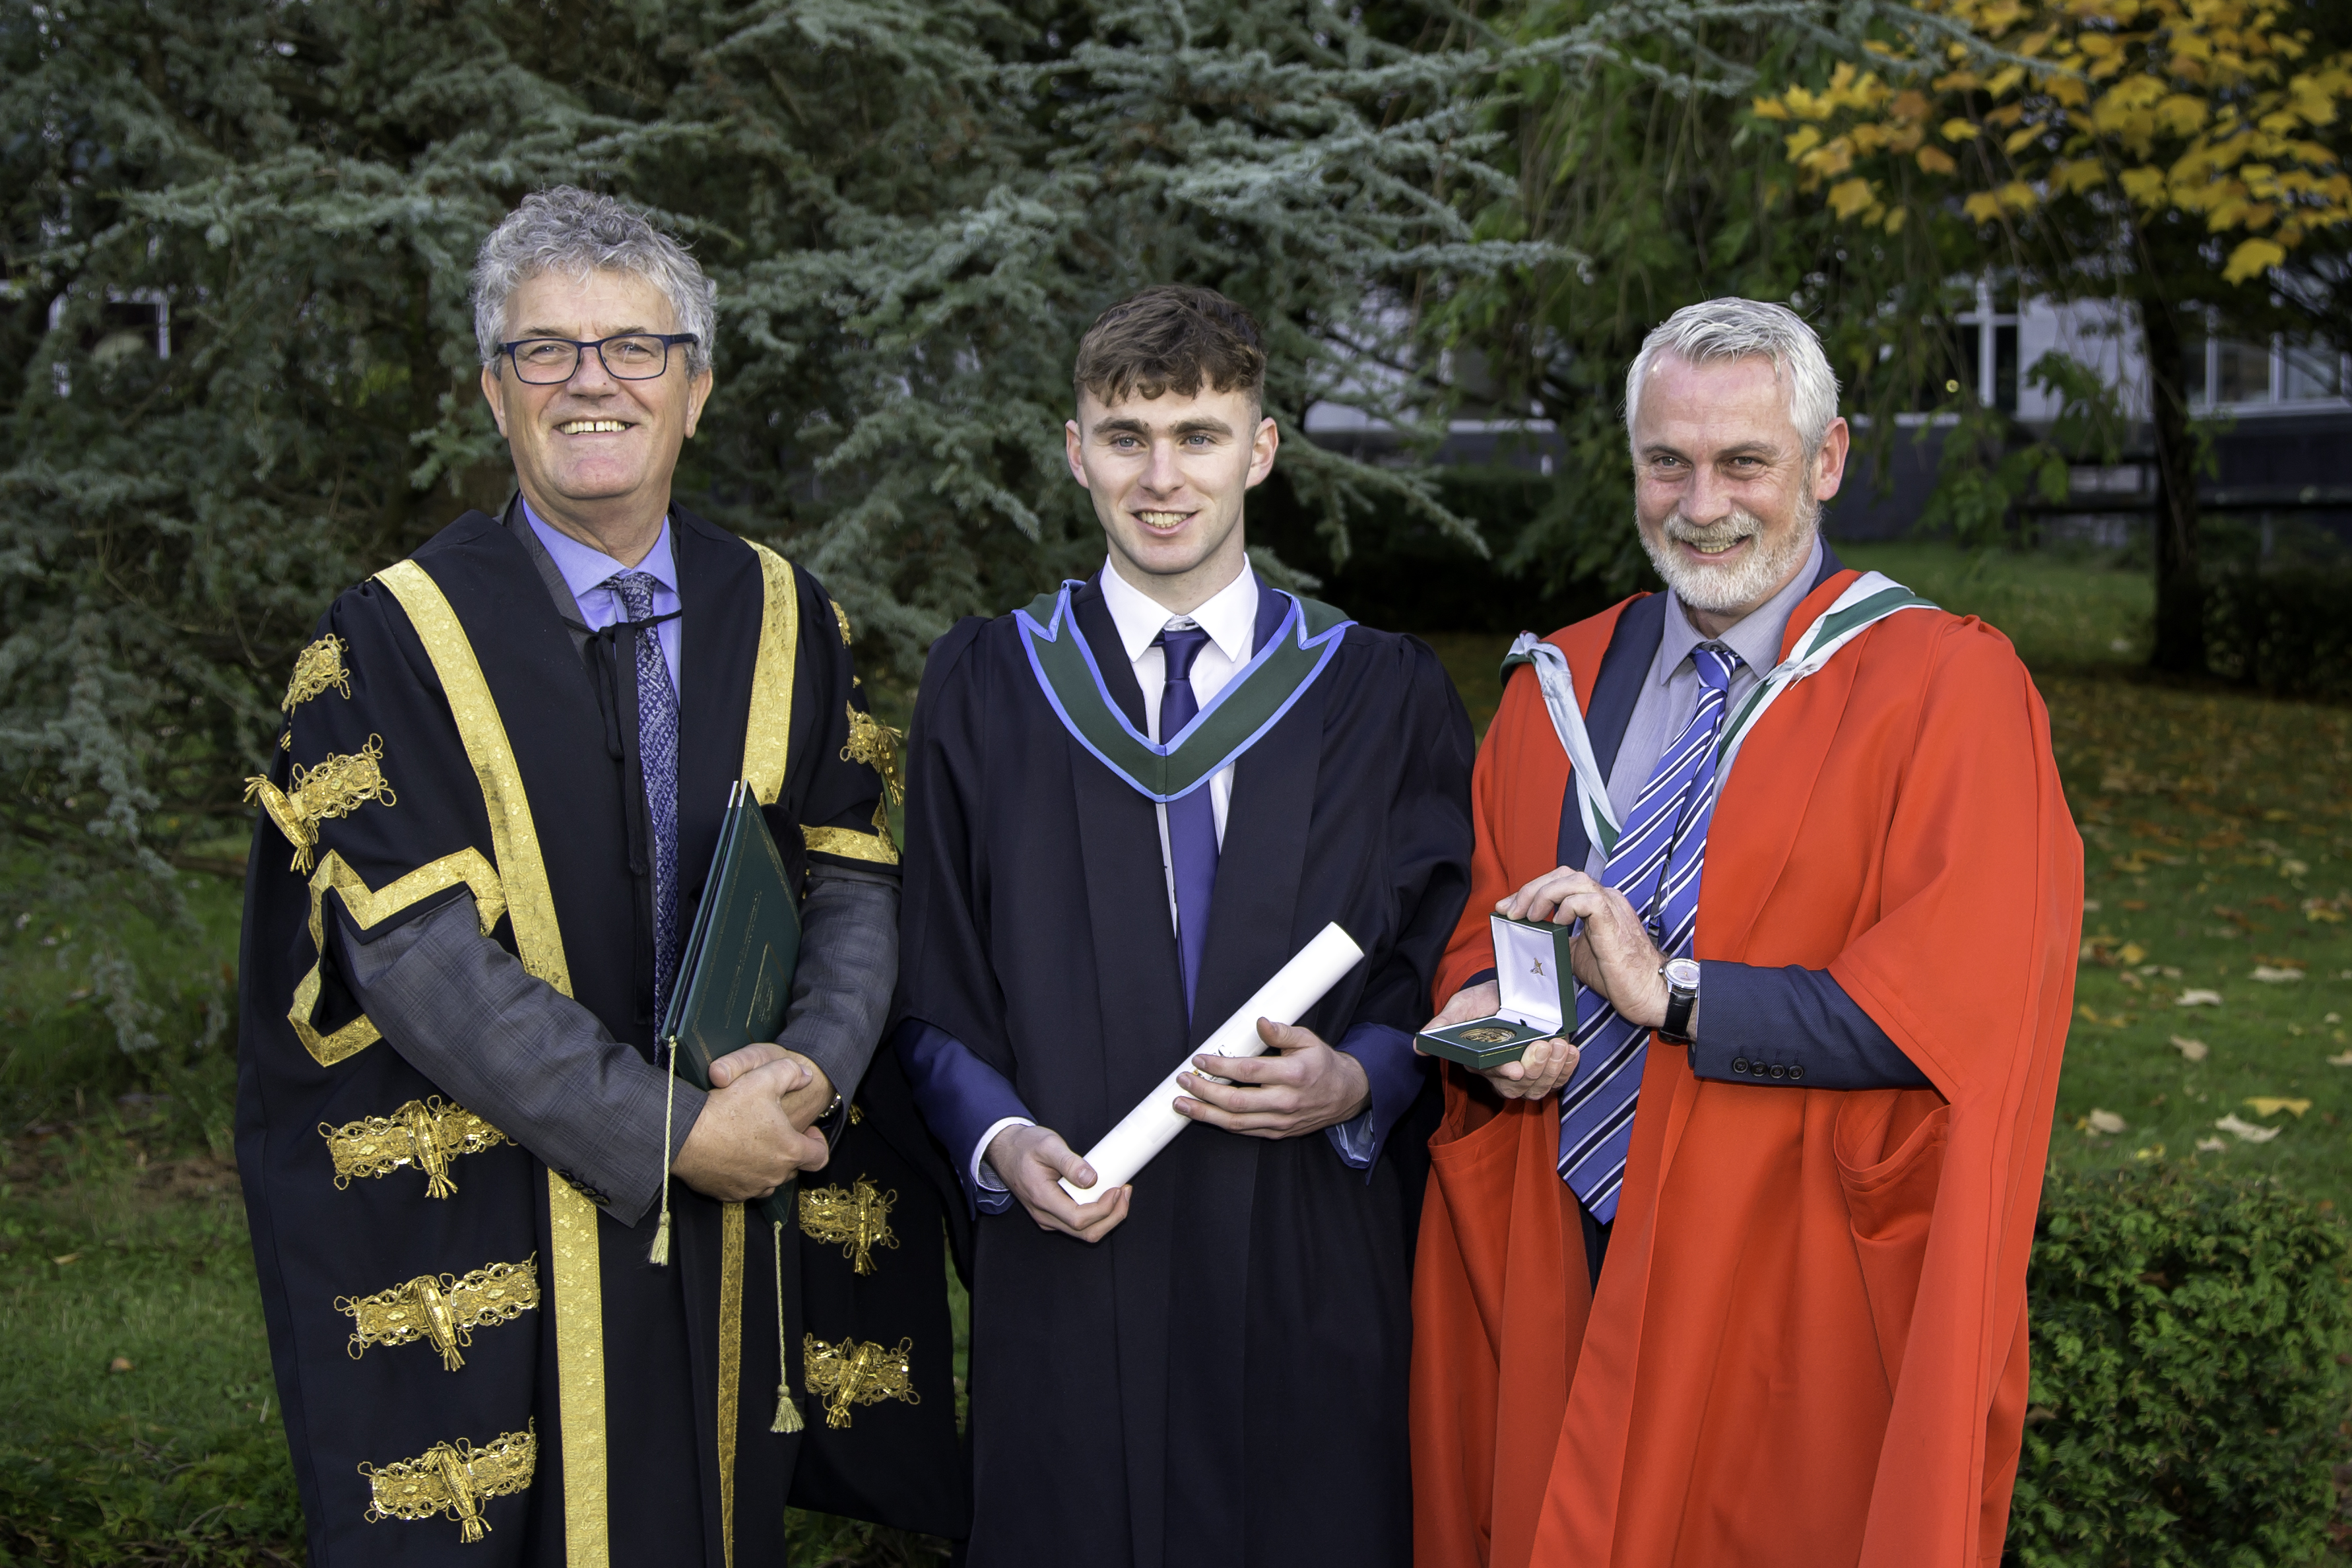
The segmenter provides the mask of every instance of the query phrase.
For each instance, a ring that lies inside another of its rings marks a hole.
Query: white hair
[[[611,196],[561,184],[530,194],[483,241],[472,271],[474,322],[481,362],[487,366],[499,361],[507,332],[506,307],[514,290],[531,278],[554,270],[582,278],[599,270],[628,272],[654,283],[670,303],[680,332],[695,334],[696,342],[688,347],[687,369],[697,375],[709,368],[715,325],[715,287],[686,248],[655,226],[642,212]]]
[[[1647,335],[1627,375],[1625,421],[1631,441],[1642,389],[1660,358],[1669,355],[1693,364],[1709,364],[1755,357],[1768,357],[1789,395],[1789,412],[1809,458],[1820,449],[1837,414],[1838,383],[1812,328],[1787,306],[1728,296],[1681,308]]]

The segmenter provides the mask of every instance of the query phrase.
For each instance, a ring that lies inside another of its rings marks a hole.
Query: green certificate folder
[[[785,1020],[801,938],[797,897],[755,797],[740,782],[732,789],[709,874],[679,965],[661,1037],[675,1054],[677,1072],[707,1092],[712,1061],[750,1043],[776,1040]],[[795,1222],[788,1186],[758,1205],[765,1217],[792,1226]]]

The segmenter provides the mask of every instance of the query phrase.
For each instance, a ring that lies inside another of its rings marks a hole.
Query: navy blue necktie
[[[676,917],[677,881],[677,760],[679,727],[677,703],[657,632],[649,626],[635,634],[640,758],[653,842],[656,1020],[665,1017],[668,991],[675,975],[679,944]],[[632,622],[650,620],[656,579],[646,572],[625,571],[609,577],[604,585],[619,595]]]
[[[1604,879],[1646,917],[1654,939],[1665,957],[1687,956],[1691,952],[1706,840],[1715,804],[1718,738],[1726,715],[1730,679],[1742,661],[1728,647],[1711,643],[1698,645],[1692,657],[1701,687],[1695,711],[1681,733],[1662,757],[1629,813],[1624,833],[1605,865]],[[1597,993],[1579,984],[1576,1002],[1579,1067],[1561,1092],[1560,1173],[1595,1219],[1608,1225],[1616,1211],[1651,1031],[1628,1023]]]
[[[1205,779],[1191,793],[1165,805],[1175,893],[1181,969],[1189,1016],[1196,993],[1219,858],[1211,779]],[[1164,650],[1165,678],[1159,716],[1159,738],[1164,745],[1197,716],[1201,708],[1191,682],[1191,668],[1210,639],[1205,629],[1166,628],[1154,642]]]

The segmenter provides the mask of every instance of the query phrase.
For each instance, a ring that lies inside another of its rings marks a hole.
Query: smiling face
[[[1235,579],[1245,565],[1243,518],[1244,494],[1270,473],[1278,444],[1277,427],[1246,391],[1217,392],[1205,388],[1192,396],[1171,392],[1152,399],[1131,398],[1107,405],[1081,388],[1077,417],[1065,426],[1067,454],[1073,476],[1088,490],[1121,576],[1175,614],[1188,613]]]
[[[1636,519],[1644,550],[1705,634],[1717,637],[1763,604],[1803,567],[1816,532],[1821,505],[1840,488],[1849,435],[1843,419],[1833,419],[1818,452],[1809,454],[1790,416],[1789,392],[1766,356],[1696,363],[1668,354],[1659,359],[1640,392],[1633,426]]]
[[[656,379],[622,381],[610,375],[594,352],[583,353],[572,378],[560,384],[523,384],[505,359],[483,369],[482,388],[512,455],[521,490],[544,521],[633,565],[657,541],[681,445],[693,433],[713,381],[709,373],[689,374],[685,344],[670,352],[667,369]],[[599,270],[577,277],[555,271],[529,278],[507,299],[506,339],[544,336],[589,342],[627,332],[676,332],[676,313],[657,285],[633,273]]]

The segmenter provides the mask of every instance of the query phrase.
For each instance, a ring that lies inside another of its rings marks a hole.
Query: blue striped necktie
[[[1698,645],[1692,655],[1701,687],[1696,709],[1680,735],[1667,749],[1629,813],[1625,830],[1604,868],[1604,880],[1643,913],[1653,939],[1667,958],[1688,955],[1692,946],[1706,833],[1716,801],[1717,742],[1727,711],[1729,681],[1742,661],[1728,648],[1713,643]],[[1575,1043],[1581,1054],[1575,1074],[1561,1092],[1560,1173],[1596,1220],[1610,1224],[1617,1209],[1650,1032],[1623,1019],[1597,992],[1577,985]]]
[[[679,730],[678,706],[657,632],[647,626],[635,637],[639,726],[639,752],[651,829],[654,880],[653,901],[656,1021],[663,1019],[678,959],[679,936],[677,929],[677,767]],[[632,623],[651,619],[656,578],[644,572],[625,571],[609,577],[604,584],[620,598]]]

